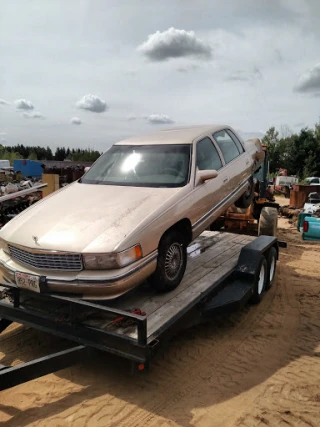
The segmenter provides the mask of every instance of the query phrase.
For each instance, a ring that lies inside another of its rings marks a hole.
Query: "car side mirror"
[[[218,176],[218,172],[215,170],[197,170],[196,177],[196,185],[197,185],[201,184]]]
[[[87,173],[89,171],[90,167],[85,167],[84,169],[84,173]]]

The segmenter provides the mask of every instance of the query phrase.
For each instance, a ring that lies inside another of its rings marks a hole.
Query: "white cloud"
[[[199,69],[200,67],[200,66],[196,64],[191,64],[193,65],[182,67],[178,67],[176,70],[181,73],[188,73],[190,71],[195,71]]]
[[[102,100],[102,99],[95,95],[88,94],[84,96],[83,96],[76,104],[78,108],[86,110],[97,113],[101,113],[107,110],[108,108],[106,101]]]
[[[144,116],[144,118],[151,124],[171,124],[175,122],[168,116],[163,114],[150,114],[152,115]]]
[[[294,89],[298,92],[316,92],[314,93],[320,92],[320,62],[313,67],[311,68],[301,75]]]
[[[147,41],[138,46],[137,50],[140,52],[152,61],[163,61],[170,58],[191,57],[197,57],[206,60],[210,59],[212,55],[212,48],[196,36],[194,31],[179,30],[172,27],[163,32],[158,31],[153,34],[149,35]]]
[[[81,119],[78,117],[72,117],[70,121],[71,124],[77,125],[81,125],[82,123]]]
[[[34,119],[45,119],[45,116],[39,112],[38,111],[34,111],[36,112],[28,113],[24,112],[22,115],[24,116],[22,117],[29,119],[29,118]]]
[[[15,101],[14,100],[17,109],[22,110],[33,110],[34,108],[33,104],[29,101],[25,99],[20,99]]]
[[[124,74],[129,77],[134,78],[138,77],[137,76],[137,72],[136,71],[132,71],[128,70],[130,71],[126,71]]]
[[[307,97],[293,90],[300,74],[320,62],[320,56],[316,54],[320,46],[319,0],[266,2],[247,0],[226,2],[221,0],[210,2],[180,1],[184,8],[176,7],[171,0],[146,4],[140,1],[123,2],[110,13],[108,2],[91,2],[89,15],[86,9],[87,2],[81,2],[68,13],[67,2],[50,2],[50,21],[46,20],[48,13],[47,2],[38,2],[30,16],[28,2],[22,2],[18,10],[12,10],[12,2],[0,2],[8,5],[1,8],[1,49],[6,60],[5,68],[10,71],[10,78],[5,79],[5,86],[0,84],[0,96],[11,104],[0,106],[0,130],[8,132],[7,140],[13,144],[26,143],[26,138],[36,145],[46,144],[53,148],[67,144],[73,147],[86,147],[91,144],[102,151],[115,141],[154,129],[176,126],[169,124],[150,124],[141,114],[161,113],[166,114],[181,125],[208,123],[227,123],[235,128],[257,131],[286,123],[292,127],[295,123],[302,122],[311,127],[319,118],[319,98],[311,91]],[[159,30],[161,33],[171,27],[195,32],[195,36],[210,46],[212,59],[207,62],[191,55],[159,62],[151,62],[137,47],[147,40],[147,36]],[[96,94],[109,105],[109,110],[100,114],[76,108],[76,104],[85,94]],[[15,101],[22,97],[33,102],[34,110],[16,110]],[[44,111],[47,119],[43,120],[22,117],[22,112],[31,113],[36,110]],[[249,81],[227,82],[226,77],[243,80],[246,76],[236,71],[251,72]],[[83,121],[82,125],[70,125],[70,118],[78,115]],[[252,74],[255,65],[262,71],[263,78],[259,79]],[[155,27],[150,24],[150,15],[157,17]],[[137,120],[129,121],[126,116],[133,112]],[[84,16],[86,37],[82,41]],[[28,50],[20,41],[24,39],[28,40]],[[201,66],[193,72],[192,64]],[[3,78],[8,75],[2,69]]]
[[[230,82],[235,81],[243,81],[252,82],[264,79],[262,73],[258,67],[254,66],[252,70],[239,70],[232,73],[228,76],[227,76],[225,80]]]
[[[9,105],[9,102],[3,99],[0,99],[0,105]]]
[[[130,121],[136,120],[136,116],[133,114],[131,114],[127,116],[127,120]]]
[[[259,131],[245,131],[237,130],[237,132],[242,139],[246,141],[246,140],[254,138],[257,138],[262,139],[265,134],[265,132],[261,130]]]

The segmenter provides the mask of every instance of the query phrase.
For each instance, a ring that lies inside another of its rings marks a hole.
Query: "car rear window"
[[[236,144],[230,136],[225,130],[214,133],[213,136],[214,140],[216,141],[222,153],[226,163],[230,162],[240,155],[240,152]]]
[[[244,150],[243,146],[237,137],[232,131],[228,129],[227,132],[230,136],[236,145],[240,153],[244,152]]]

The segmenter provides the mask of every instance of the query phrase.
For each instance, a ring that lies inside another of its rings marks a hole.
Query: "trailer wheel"
[[[268,270],[267,261],[264,255],[261,255],[259,260],[257,264],[256,271],[254,276],[253,293],[252,298],[251,296],[250,301],[252,304],[256,304],[260,303],[265,293],[268,274]]]
[[[234,204],[236,207],[241,208],[247,208],[252,204],[254,196],[254,183],[252,178],[251,177],[248,181],[248,187],[246,191]]]
[[[267,265],[268,269],[267,273],[266,290],[270,289],[272,286],[275,278],[277,262],[277,252],[275,248],[276,247],[271,247],[268,251],[266,255]]]
[[[278,212],[276,208],[272,207],[263,207],[260,214],[258,229],[258,235],[276,236],[277,234],[278,218]]]
[[[157,266],[155,272],[150,276],[149,281],[153,288],[160,292],[167,292],[173,290],[180,284],[185,272],[187,260],[186,242],[182,234],[176,230],[172,230],[165,233],[159,244]]]

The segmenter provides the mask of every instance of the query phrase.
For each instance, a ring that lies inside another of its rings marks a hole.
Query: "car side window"
[[[226,163],[230,162],[240,155],[240,152],[236,144],[230,136],[225,130],[223,130],[213,134],[213,137],[217,143],[224,157]]]
[[[227,132],[230,136],[234,142],[237,146],[238,149],[240,153],[244,152],[244,148],[243,146],[236,135],[230,130],[228,128]]]
[[[221,159],[217,150],[210,138],[206,137],[198,142],[196,149],[196,165],[199,170],[217,170],[221,169],[223,165]]]
[[[310,184],[318,184],[320,180],[318,179],[320,178],[315,178],[311,180],[310,179]]]

